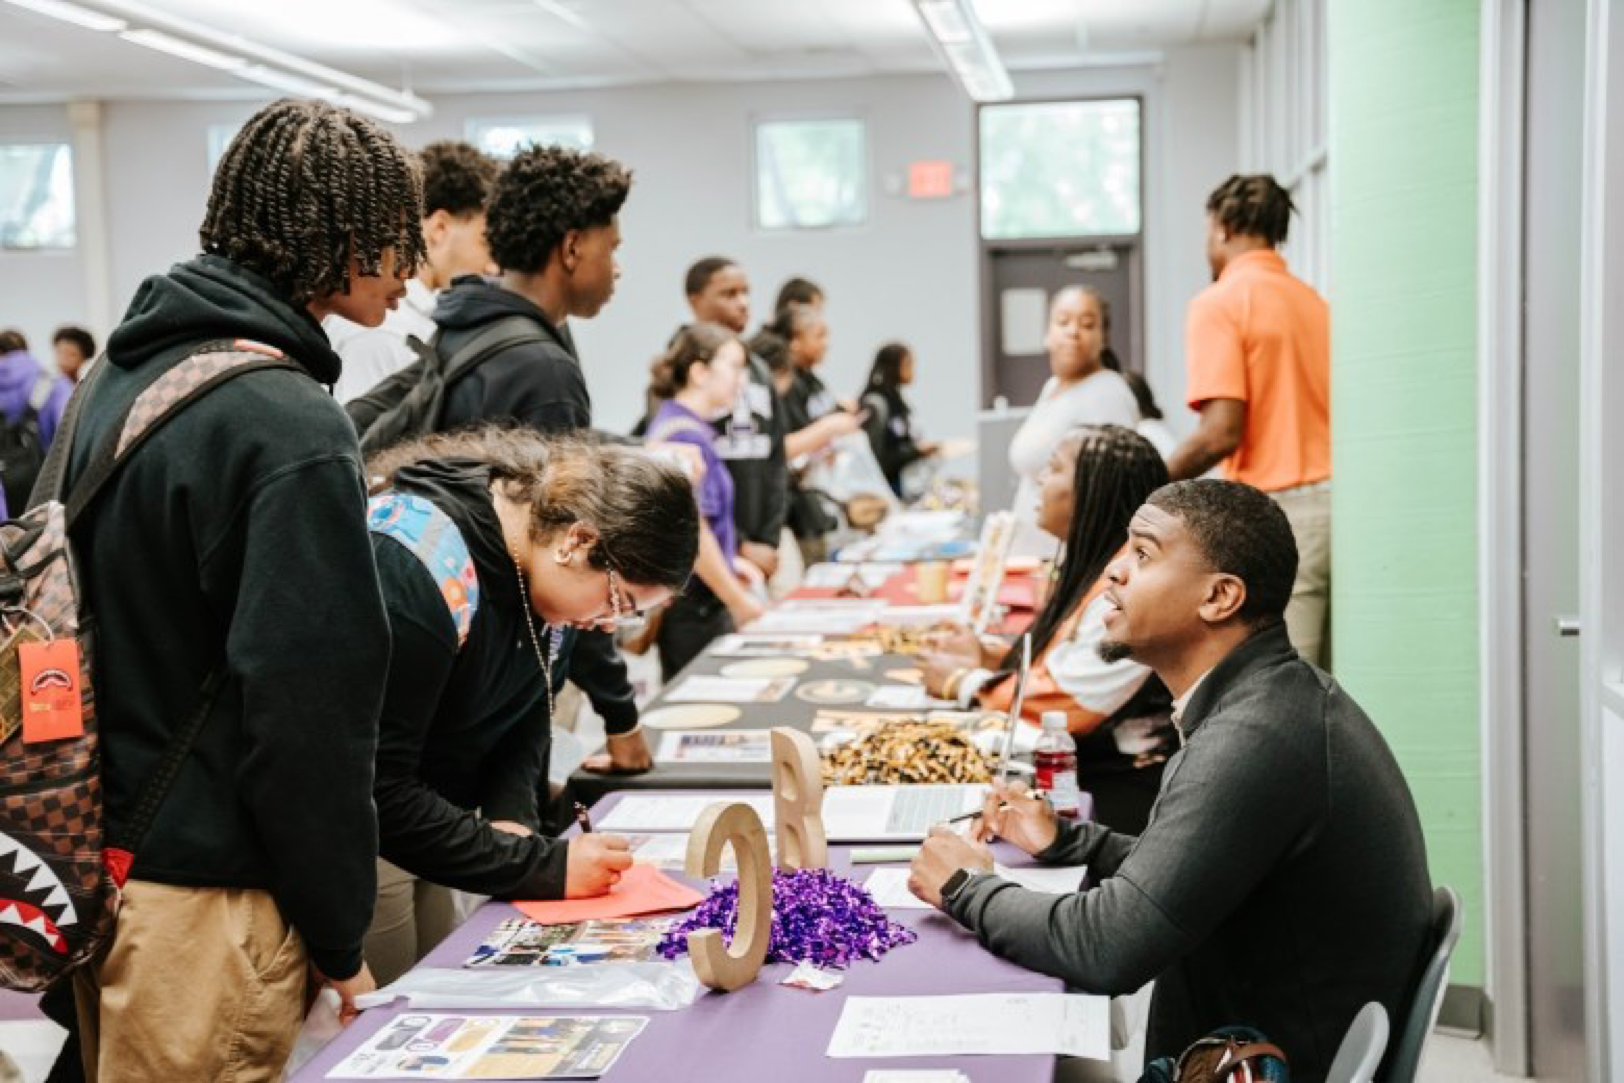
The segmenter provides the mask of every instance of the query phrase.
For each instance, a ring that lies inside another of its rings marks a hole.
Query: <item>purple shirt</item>
[[[737,534],[733,518],[734,484],[731,474],[714,449],[715,431],[709,422],[674,400],[667,400],[658,409],[648,429],[647,438],[650,442],[668,442],[689,444],[698,448],[705,466],[705,475],[695,488],[701,514],[710,528],[730,565],[737,553]]]

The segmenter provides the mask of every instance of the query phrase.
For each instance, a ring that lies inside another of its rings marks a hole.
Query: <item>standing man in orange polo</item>
[[[1233,175],[1209,196],[1207,253],[1215,281],[1190,303],[1187,327],[1187,401],[1200,415],[1198,430],[1175,451],[1168,463],[1172,480],[1198,477],[1222,462],[1224,476],[1266,491],[1283,508],[1294,532],[1301,557],[1286,618],[1291,640],[1303,658],[1319,666],[1329,660],[1330,573],[1330,321],[1328,303],[1310,286],[1291,274],[1276,248],[1285,241],[1293,205],[1289,195],[1270,175]]]

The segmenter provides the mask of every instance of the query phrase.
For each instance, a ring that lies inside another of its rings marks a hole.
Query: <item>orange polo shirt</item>
[[[1213,399],[1233,399],[1247,403],[1246,423],[1240,443],[1223,464],[1224,476],[1266,491],[1280,491],[1331,477],[1329,307],[1313,288],[1291,274],[1281,256],[1273,250],[1257,250],[1231,259],[1218,279],[1190,302],[1187,329],[1187,401],[1192,410]]]

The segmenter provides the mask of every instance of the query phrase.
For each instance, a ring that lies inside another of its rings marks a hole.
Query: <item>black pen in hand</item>
[[[574,811],[575,821],[582,834],[591,834],[593,830],[588,810],[581,802],[574,802]]]

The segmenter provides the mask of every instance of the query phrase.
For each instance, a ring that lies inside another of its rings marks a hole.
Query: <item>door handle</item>
[[[1580,635],[1581,629],[1581,623],[1579,617],[1572,615],[1558,615],[1553,618],[1553,623],[1556,634],[1560,637],[1576,637]]]

